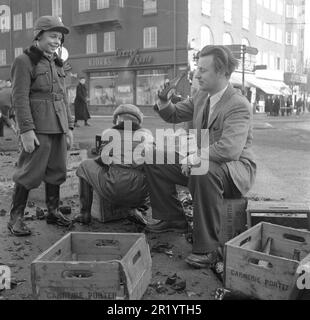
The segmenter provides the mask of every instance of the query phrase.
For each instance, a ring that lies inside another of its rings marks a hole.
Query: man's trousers
[[[224,198],[241,198],[241,194],[233,182],[226,164],[221,165],[214,162],[210,162],[209,167],[209,171],[206,175],[198,176],[185,177],[182,173],[180,165],[145,165],[145,170],[150,193],[153,216],[154,219],[168,221],[184,220],[185,218],[181,203],[178,199],[175,185],[188,186],[192,196],[194,208],[193,217],[194,221],[193,244],[193,253],[198,254],[205,254],[216,250],[221,244],[220,238],[221,222],[221,213],[224,208]]]

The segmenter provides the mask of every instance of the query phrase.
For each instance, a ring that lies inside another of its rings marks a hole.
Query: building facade
[[[33,22],[41,15],[56,15],[61,17],[63,22],[70,27],[71,31],[64,44],[65,48],[69,53],[69,58],[67,66],[70,70],[68,80],[69,99],[73,103],[78,76],[85,76],[88,80],[91,111],[97,111],[101,113],[109,113],[118,105],[122,103],[132,103],[142,106],[154,106],[156,93],[166,81],[178,75],[188,68],[187,53],[188,13],[187,0],[36,0],[8,0],[5,5],[11,9],[10,15],[11,22],[6,21],[6,26],[0,34],[0,50],[4,58],[0,62],[0,79],[5,79],[9,77],[10,66],[15,56],[21,53],[25,47],[31,43],[33,38]],[[183,89],[188,91],[185,82]]]
[[[261,92],[276,95],[289,94],[288,85],[292,88],[292,83],[288,77],[302,78],[304,31],[303,24],[305,20],[304,0],[228,0],[189,0],[189,58],[192,68],[194,64],[193,57],[202,47],[209,44],[232,45],[245,45],[259,49],[256,56],[246,55],[246,72],[245,79],[248,87],[259,88]],[[233,75],[232,81],[240,85],[242,80],[239,67],[238,72]],[[295,87],[294,94],[298,92]],[[256,98],[254,93],[252,100]]]
[[[190,67],[194,70],[194,56],[204,46],[210,44],[236,45],[243,44],[258,49],[258,55],[246,55],[246,83],[254,94],[250,98],[254,101],[256,97],[255,87],[269,94],[281,94],[288,84],[296,96],[302,91],[303,74],[303,44],[304,40],[305,0],[144,0],[2,0],[0,7],[0,79],[4,80],[9,78],[11,62],[33,41],[33,23],[40,15],[58,15],[72,31],[65,41],[65,48],[69,53],[67,82],[70,102],[74,102],[75,90],[79,76],[85,76],[88,80],[90,103],[93,112],[110,113],[119,103],[131,103],[149,107],[154,105],[156,93],[166,80],[174,77]],[[232,81],[240,85],[242,80],[240,69],[233,76]],[[185,80],[179,89],[184,96],[190,93]],[[258,66],[264,66],[265,70],[254,70]]]

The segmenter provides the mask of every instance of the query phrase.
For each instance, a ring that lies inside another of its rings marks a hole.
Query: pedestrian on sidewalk
[[[31,236],[31,231],[24,222],[24,213],[27,203],[29,191],[38,187],[44,180],[45,186],[46,203],[48,212],[46,218],[47,223],[67,227],[72,223],[59,212],[60,192],[60,186],[66,179],[67,150],[73,146],[73,137],[74,121],[71,115],[67,99],[65,87],[65,73],[63,67],[63,62],[56,53],[64,41],[64,35],[69,33],[69,29],[63,24],[59,18],[51,16],[42,16],[34,23],[34,43],[14,60],[11,70],[12,85],[12,104],[16,111],[17,122],[20,130],[20,136],[23,148],[17,164],[17,168],[13,178],[15,184],[8,228],[14,236]]]
[[[90,120],[90,115],[88,109],[87,94],[86,81],[85,77],[81,77],[79,81],[79,83],[76,89],[76,97],[74,102],[75,112],[75,127],[79,127],[78,120],[84,121],[85,126],[91,126],[88,122],[89,118]]]

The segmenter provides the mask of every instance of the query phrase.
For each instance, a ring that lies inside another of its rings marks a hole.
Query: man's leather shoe
[[[187,222],[182,220],[183,221],[162,221],[158,223],[152,225],[148,225],[146,228],[146,230],[147,232],[156,233],[175,232],[187,232],[188,230],[188,224]]]
[[[191,266],[198,269],[203,268],[208,268],[216,264],[219,260],[219,256],[217,251],[213,251],[213,252],[207,254],[201,255],[196,254],[192,254],[185,259],[185,262]]]

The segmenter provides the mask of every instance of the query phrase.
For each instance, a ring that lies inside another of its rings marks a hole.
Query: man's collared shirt
[[[222,98],[228,87],[228,84],[225,88],[217,93],[210,97],[210,104],[209,121],[210,121],[212,114],[214,111],[216,105]]]

